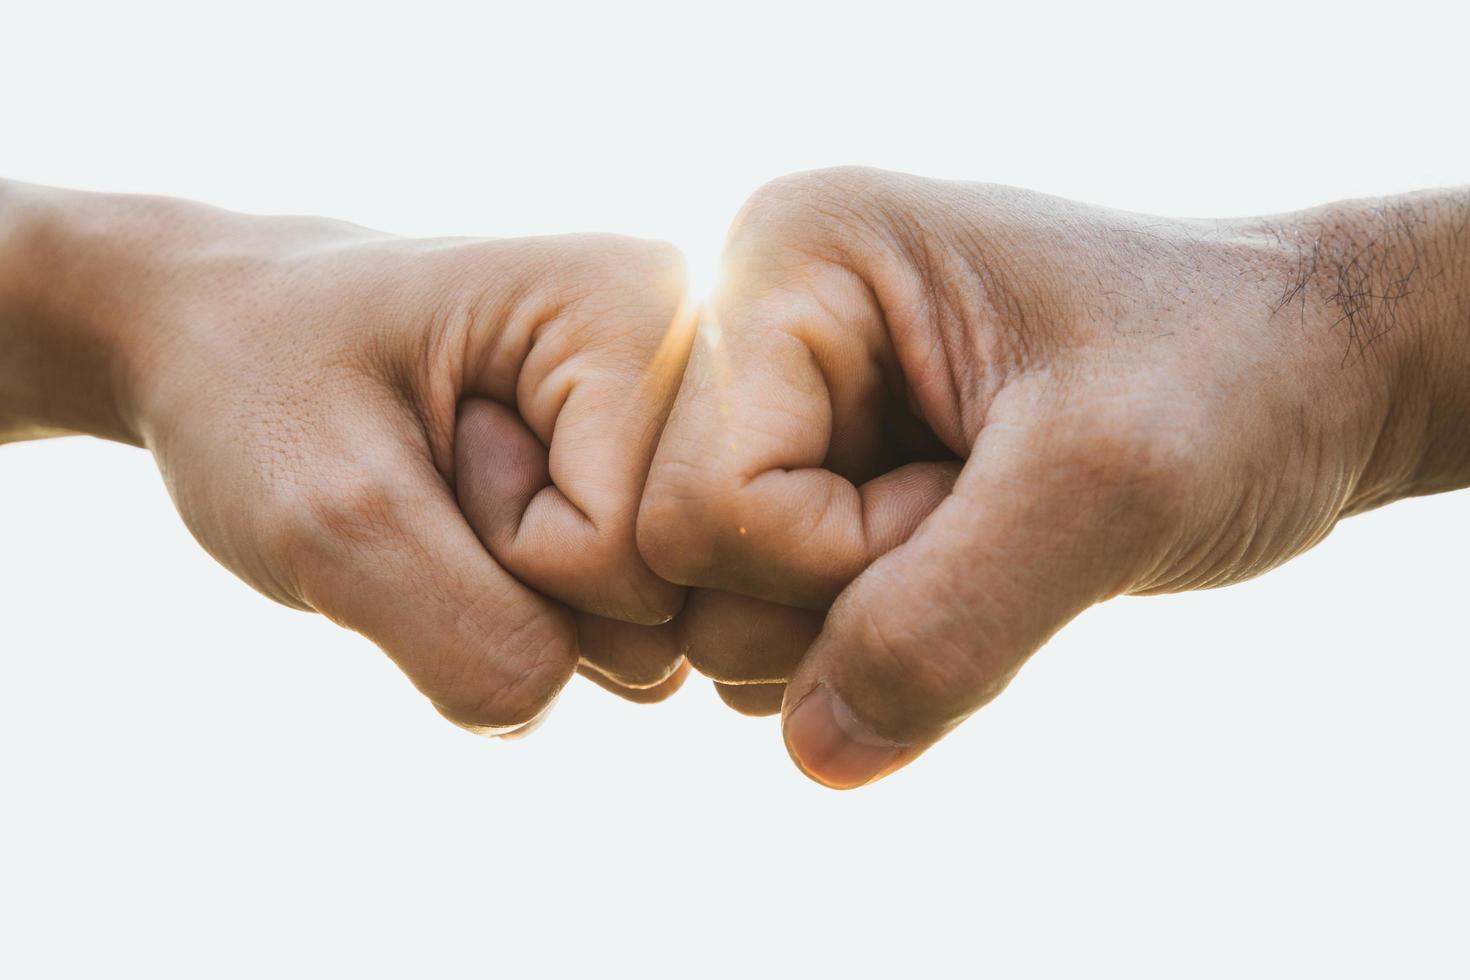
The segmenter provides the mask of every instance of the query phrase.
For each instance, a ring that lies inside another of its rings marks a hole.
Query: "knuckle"
[[[750,204],[757,209],[769,207],[778,209],[831,199],[850,198],[856,195],[869,195],[887,186],[893,175],[879,169],[859,166],[838,166],[805,171],[782,176],[766,182],[751,195]]]
[[[741,297],[794,277],[802,278],[831,265],[842,269],[855,263],[889,262],[913,235],[911,214],[921,198],[915,194],[914,179],[868,168],[844,167],[795,174],[779,178],[759,188],[742,207],[728,233],[723,263],[728,296]]]
[[[672,243],[664,240],[619,236],[612,236],[607,239],[609,246],[605,255],[612,264],[633,269],[641,273],[653,272],[677,272],[684,267],[684,256],[680,249]]]
[[[378,471],[366,471],[349,475],[337,481],[323,493],[312,495],[308,500],[309,511],[316,518],[316,525],[337,540],[366,544],[375,543],[395,534],[400,525],[404,510],[404,493],[392,477]]]
[[[790,174],[771,180],[753,192],[737,216],[731,232],[731,242],[747,241],[753,238],[783,238],[799,235],[809,238],[812,227],[829,231],[847,224],[867,210],[884,210],[898,176],[875,168],[842,166]]]
[[[674,616],[683,600],[683,589],[658,578],[638,550],[634,513],[595,515],[590,524],[541,523],[531,518],[524,523],[516,544],[497,553],[507,569],[532,585],[584,611],[619,620],[656,626]]]
[[[636,541],[644,560],[655,573],[669,581],[687,585],[694,584],[718,559],[724,543],[739,533],[744,509],[739,491],[731,482],[711,475],[695,465],[677,463],[659,468],[649,480],[637,520]]]
[[[399,562],[406,549],[421,549],[413,525],[423,519],[425,489],[389,466],[356,465],[324,470],[319,477],[282,482],[267,489],[255,507],[262,523],[261,547],[297,597],[310,606],[341,622],[345,607],[352,606],[362,575],[376,576]]]
[[[646,271],[654,282],[671,288],[682,288],[687,266],[686,257],[679,247],[669,241],[650,239],[639,239],[636,245],[636,264]]]
[[[583,236],[578,261],[572,262],[574,275],[569,281],[580,283],[600,283],[637,298],[637,304],[671,307],[679,302],[686,290],[687,273],[685,255],[676,245],[665,241],[612,235]]]
[[[399,537],[413,506],[411,495],[399,479],[384,471],[366,469],[343,474],[319,483],[296,483],[276,488],[262,507],[278,530],[275,546],[290,567],[306,571],[325,561],[337,561],[344,551],[359,552],[377,549]]]

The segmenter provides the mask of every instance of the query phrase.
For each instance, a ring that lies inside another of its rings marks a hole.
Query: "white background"
[[[793,976],[1465,976],[1470,969],[1470,827],[1467,605],[1470,493],[1413,501],[1347,522],[1317,550],[1261,580],[1217,593],[1117,601],[1086,614],[1037,657],[1005,696],[910,769],[866,791],[837,795],[805,782],[787,762],[774,721],[736,717],[699,680],[663,706],[631,707],[578,680],[541,733],[516,745],[479,741],[444,724],[370,644],[319,619],[274,607],[211,562],[182,529],[144,452],[81,438],[0,448],[0,968],[4,976]],[[409,234],[500,234],[604,229],[673,239],[707,268],[733,210],[761,181],[794,170],[843,162],[1019,184],[1108,205],[1173,214],[1231,215],[1470,180],[1464,5],[1193,5],[856,4],[491,5],[12,3],[0,19],[0,172],[40,183],[177,194],[248,211],[322,213]]]

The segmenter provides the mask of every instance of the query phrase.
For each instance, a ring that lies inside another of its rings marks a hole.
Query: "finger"
[[[651,687],[643,688],[628,687],[619,684],[589,665],[578,666],[577,672],[596,685],[630,702],[641,704],[651,704],[666,700],[680,689],[691,671],[687,663],[683,663],[665,680]]]
[[[754,717],[762,717],[780,714],[786,685],[781,683],[732,685],[715,682],[714,686],[720,698],[730,707],[741,714]]]
[[[546,594],[598,615],[649,624],[667,621],[680,606],[683,590],[653,575],[636,550],[633,527],[645,467],[637,462],[651,455],[656,430],[630,437],[626,407],[618,407],[610,393],[591,383],[570,398],[562,416],[580,420],[558,428],[551,453],[513,410],[487,399],[471,398],[461,403],[456,433],[456,484],[460,506],[489,551],[523,582]],[[611,401],[600,414],[582,404],[600,398]],[[615,461],[608,456],[614,452],[625,454]],[[560,460],[561,473],[552,473]],[[602,430],[588,422],[606,424]]]
[[[1082,609],[1122,590],[1128,568],[1138,560],[1138,530],[1158,517],[1151,489],[1139,483],[1110,478],[1107,447],[1088,450],[1049,427],[992,425],[986,427],[954,492],[903,545],[875,563],[834,605],[823,630],[787,688],[784,728],[788,748],[800,767],[814,779],[839,789],[865,784],[907,763],[1005,686],[1028,656]]]
[[[605,236],[559,240],[557,260],[544,285],[546,310],[534,327],[529,348],[510,386],[492,359],[476,376],[474,385],[515,409],[494,414],[473,403],[459,421],[473,442],[467,447],[464,431],[458,435],[457,461],[480,466],[456,486],[470,507],[480,478],[485,477],[485,494],[514,490],[515,509],[497,503],[484,507],[486,520],[475,525],[493,554],[509,570],[540,591],[593,614],[647,624],[665,622],[679,609],[684,591],[654,575],[636,550],[634,531],[638,503],[652,454],[683,370],[693,330],[694,312],[686,294],[682,254],[670,245]],[[498,484],[492,471],[504,445],[528,464]],[[539,455],[541,467],[529,465]]]
[[[823,618],[822,614],[715,590],[693,589],[679,617],[671,625],[678,628],[684,651],[694,669],[715,681],[742,685],[763,682],[784,683],[820,632]]]
[[[947,492],[959,468],[954,464],[916,463],[872,479],[883,454],[884,419],[896,409],[885,385],[883,364],[892,360],[883,322],[867,286],[848,270],[826,266],[806,274],[798,270],[769,290],[753,286],[721,296],[706,315],[681,388],[655,455],[639,514],[638,544],[652,567],[670,581],[739,593],[820,610],[876,556],[903,539]]]
[[[495,736],[502,740],[514,742],[524,740],[539,731],[554,712],[555,706],[560,696],[560,692],[555,700],[534,719],[526,724],[509,731],[499,733]]]
[[[473,398],[462,403],[456,440],[457,454],[456,472],[461,510],[488,545],[496,539],[496,529],[515,528],[523,521],[529,500],[547,484],[547,456],[539,441],[511,410],[488,400]],[[682,656],[678,637],[671,626],[642,626],[579,612],[576,617],[581,660],[624,688],[650,688],[666,680],[677,667]]]
[[[542,714],[571,675],[578,661],[576,630],[569,612],[524,587],[498,565],[477,540],[428,457],[399,442],[396,450],[382,450],[390,435],[347,457],[354,462],[286,506],[295,529],[287,546],[289,567],[298,593],[307,604],[379,644],[446,717],[464,727],[489,734],[513,730]]]
[[[645,689],[654,687],[671,677],[683,663],[683,647],[681,637],[675,622],[651,627],[578,613],[576,617],[582,662],[624,687]]]

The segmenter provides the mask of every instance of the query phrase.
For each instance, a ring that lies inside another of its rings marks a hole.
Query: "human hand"
[[[687,353],[681,256],[669,246],[606,236],[497,241],[409,241],[325,220],[246,217],[175,201],[72,195],[43,203],[26,253],[57,282],[49,322],[89,321],[88,344],[107,350],[105,423],[63,423],[149,447],[189,528],[215,557],[263,593],[290,606],[319,611],[380,644],[445,716],[470,729],[504,733],[525,725],[545,710],[575,668],[633,700],[654,700],[675,690],[685,674],[673,629],[662,625],[679,609],[684,591],[653,576],[634,547],[634,517],[648,462]]]
[[[1463,194],[1452,209],[1432,197],[1348,204],[1282,218],[1223,222],[1164,219],[1098,209],[1020,190],[856,170],[798,175],[769,184],[746,205],[728,238],[724,284],[712,302],[646,486],[637,535],[648,564],[666,580],[784,605],[800,625],[777,635],[690,648],[693,664],[728,685],[751,685],[771,705],[784,693],[784,731],[791,755],[811,777],[838,788],[861,785],[905,765],[1003,688],[1030,654],[1085,607],[1111,597],[1226,585],[1269,569],[1318,542],[1341,516],[1405,495],[1447,488],[1469,480],[1464,441],[1442,437],[1465,422],[1463,337],[1451,360],[1445,332],[1467,321],[1465,251],[1438,247],[1464,230]],[[734,600],[696,591],[684,616]]]

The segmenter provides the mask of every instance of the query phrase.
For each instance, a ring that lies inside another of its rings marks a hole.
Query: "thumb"
[[[1059,629],[1088,606],[1120,592],[1136,572],[1149,525],[1158,526],[1152,482],[1124,476],[1116,447],[1058,437],[1054,426],[1009,427],[993,423],[984,430],[953,491],[906,542],[876,562],[839,596],[819,637],[792,678],[784,703],[784,730],[788,751],[808,776],[835,789],[866,784],[905,765],[1002,690],[1025,660]]]

